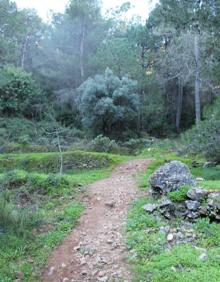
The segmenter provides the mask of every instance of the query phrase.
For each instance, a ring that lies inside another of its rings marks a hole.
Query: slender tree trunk
[[[26,56],[28,43],[29,39],[29,35],[27,35],[25,39],[25,41],[22,48],[21,61],[21,68],[24,69],[25,60]]]
[[[85,25],[83,22],[82,27],[81,33],[80,48],[80,70],[81,82],[85,81],[84,80],[85,75],[84,68],[84,49],[85,33]]]
[[[177,104],[176,121],[176,129],[178,133],[180,129],[181,118],[182,112],[183,94],[183,89],[182,82],[181,78],[178,78],[178,91]]]
[[[58,147],[60,155],[59,158],[60,156],[60,175],[64,174],[63,173],[63,157],[62,150],[60,142],[59,130],[57,128],[56,132],[57,138]]]
[[[201,108],[200,91],[200,53],[199,38],[197,34],[196,34],[194,38],[194,52],[196,68],[195,71],[195,111],[196,121],[196,125],[198,125],[201,120]]]

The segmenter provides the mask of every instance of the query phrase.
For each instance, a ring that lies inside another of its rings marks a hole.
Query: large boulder
[[[153,190],[158,193],[163,194],[169,193],[169,192],[178,190],[181,187],[188,185],[195,186],[196,182],[191,173],[187,165],[179,161],[172,161],[168,163],[159,168],[150,178],[150,184]]]

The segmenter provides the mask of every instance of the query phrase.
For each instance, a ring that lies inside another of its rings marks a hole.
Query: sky
[[[69,0],[15,0],[19,8],[35,8],[40,16],[45,20],[47,20],[49,15],[50,10],[52,10],[56,12],[63,12]],[[148,15],[152,8],[158,0],[130,0],[131,3],[133,8],[132,9],[128,14],[127,17],[131,17],[134,15],[138,15],[142,17],[142,19],[146,19]],[[125,2],[129,1],[127,0],[102,0],[103,2],[104,10],[106,10],[119,6]]]

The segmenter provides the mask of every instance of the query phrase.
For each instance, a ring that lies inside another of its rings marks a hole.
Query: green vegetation
[[[168,193],[168,197],[174,202],[179,202],[183,201],[187,199],[187,193],[191,187],[189,186],[183,186],[185,187],[181,187],[178,191],[175,191]]]
[[[220,276],[219,265],[219,255],[220,245],[219,240],[220,228],[219,224],[209,222],[207,219],[201,219],[192,225],[196,235],[196,239],[193,244],[185,243],[168,248],[166,234],[160,231],[161,227],[171,226],[171,229],[175,230],[182,224],[178,219],[169,221],[159,216],[157,217],[145,212],[143,208],[145,204],[154,203],[153,199],[142,198],[133,203],[128,216],[127,229],[127,244],[130,251],[129,261],[133,271],[133,281],[148,281],[157,282],[164,281],[169,282],[176,281],[180,282],[197,281],[205,282],[206,281],[214,282],[218,281]],[[197,177],[206,179],[200,183],[199,186],[213,190],[219,190],[220,186],[218,167],[208,168],[203,168],[204,159],[198,156],[189,157],[178,156],[170,150],[170,145],[166,144],[161,144],[160,148],[155,147],[142,153],[142,157],[144,156],[153,159],[146,173],[140,176],[140,180],[139,184],[141,189],[147,189],[149,176],[160,166],[165,162],[174,159],[184,161],[192,170],[193,174]],[[186,186],[175,192],[170,192],[168,196],[174,201],[181,201],[185,199],[187,191],[190,187]],[[199,258],[205,252],[208,258],[203,261]],[[200,167],[194,167],[196,162]]]
[[[50,153],[16,154],[8,154],[0,155],[0,172],[4,172],[8,170],[12,170],[19,167],[21,169],[31,172],[35,171],[45,173],[58,173],[60,168],[61,161],[60,160],[60,153]],[[120,160],[120,156],[109,155],[102,153],[91,153],[76,151],[78,152],[66,152],[62,153],[63,159],[63,167],[65,172],[77,170],[82,169],[92,169],[108,167],[115,164]]]
[[[114,165],[126,159],[118,156],[94,153],[88,153],[78,152],[78,157],[77,162],[82,159],[102,163],[99,168],[93,169],[93,166],[87,166],[82,170],[76,169],[71,171],[67,174],[62,175],[50,173],[50,174],[39,173],[39,168],[46,167],[48,172],[50,168],[49,164],[57,157],[57,153],[35,154],[5,155],[1,157],[2,168],[6,165],[9,157],[13,159],[10,169],[18,168],[21,170],[8,170],[0,174],[0,249],[1,256],[0,261],[0,280],[5,282],[14,281],[18,272],[22,277],[22,281],[35,281],[39,279],[40,271],[45,264],[49,254],[53,248],[59,244],[75,225],[84,208],[80,201],[85,185],[108,176]],[[29,164],[30,160],[33,165],[30,171],[22,170],[25,159]],[[77,156],[76,152],[66,153],[70,159]]]

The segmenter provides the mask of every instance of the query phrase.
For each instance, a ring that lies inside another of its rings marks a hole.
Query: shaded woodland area
[[[78,281],[197,282],[220,282],[219,254],[220,246],[220,67],[220,0],[159,0],[145,22],[139,15],[125,21],[125,15],[133,6],[128,2],[103,14],[102,0],[71,0],[63,13],[53,13],[50,22],[43,21],[35,10],[19,9],[13,0],[0,0],[0,282]]]
[[[64,143],[69,145],[76,138],[86,136],[90,139],[102,134],[112,139],[125,141],[131,138],[137,139],[147,134],[157,137],[168,137],[181,133],[196,124],[201,125],[200,120],[211,119],[213,108],[206,114],[207,107],[215,105],[219,92],[219,4],[218,0],[202,1],[189,1],[162,0],[156,6],[145,23],[138,17],[125,21],[123,16],[130,8],[129,2],[105,15],[101,14],[101,2],[96,0],[70,1],[64,14],[54,14],[50,24],[43,22],[33,10],[19,10],[13,1],[1,0],[0,5],[0,79],[1,144],[13,142],[24,142],[45,145],[56,128],[62,128]]]

